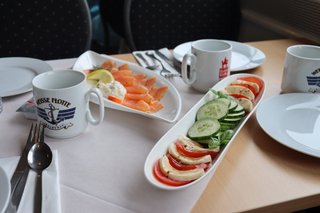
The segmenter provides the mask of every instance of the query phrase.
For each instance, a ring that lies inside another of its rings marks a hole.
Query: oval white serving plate
[[[133,109],[117,103],[111,101],[104,97],[104,103],[105,107],[128,112],[134,113],[145,116],[151,118],[160,120],[171,123],[175,122],[180,114],[182,105],[181,101],[181,97],[177,90],[168,80],[161,76],[147,69],[141,67],[136,64],[126,61],[109,56],[105,55],[101,55],[96,53],[92,51],[87,51],[80,56],[74,64],[73,69],[79,71],[87,70],[100,65],[107,60],[111,60],[115,62],[117,66],[124,64],[128,64],[130,69],[137,73],[143,73],[151,77],[153,76],[157,77],[156,86],[168,86],[168,90],[164,97],[160,101],[164,106],[164,108],[155,113],[148,113]],[[92,102],[98,103],[96,96],[92,96]]]
[[[156,144],[150,152],[146,159],[144,167],[144,172],[145,176],[150,183],[155,186],[162,189],[169,190],[178,190],[186,188],[191,186],[201,181],[207,176],[210,175],[212,176],[214,172],[225,155],[227,151],[233,142],[240,130],[249,118],[254,112],[261,101],[265,93],[266,84],[263,79],[256,75],[250,74],[236,74],[228,77],[222,80],[215,85],[212,89],[219,91],[223,89],[227,86],[233,81],[240,77],[255,77],[261,80],[264,84],[263,89],[260,93],[256,100],[256,104],[251,112],[243,118],[242,122],[238,126],[235,130],[234,135],[226,146],[221,150],[219,155],[215,158],[211,167],[203,176],[196,180],[188,184],[181,186],[170,186],[162,183],[157,180],[154,176],[153,171],[153,167],[156,161],[162,157],[167,151],[169,144],[173,143],[180,135],[186,135],[188,130],[193,124],[195,120],[196,113],[201,106],[207,102],[211,95],[209,91],[202,99],[201,99],[196,103],[194,107],[187,112],[180,121],[171,128]]]

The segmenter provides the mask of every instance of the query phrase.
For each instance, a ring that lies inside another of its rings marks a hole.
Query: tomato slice
[[[176,142],[175,144],[178,152],[179,152],[184,155],[188,157],[202,157],[206,155],[211,155],[211,158],[214,159],[217,154],[217,152],[207,150],[199,151],[190,150],[186,149],[182,143],[180,142]]]
[[[258,78],[252,77],[242,77],[237,79],[242,80],[243,80],[255,83],[259,85],[259,93],[263,88],[263,83]]]
[[[164,175],[160,168],[160,166],[159,159],[155,164],[153,168],[153,172],[156,179],[165,184],[172,186],[181,186],[189,183],[193,181],[180,181],[171,179]]]
[[[178,162],[172,155],[168,154],[167,155],[167,156],[169,160],[170,165],[176,169],[179,170],[190,170],[198,168],[198,165],[185,165]]]
[[[247,96],[240,94],[234,93],[230,93],[232,94],[227,94],[237,99],[240,98],[244,98],[250,100]]]

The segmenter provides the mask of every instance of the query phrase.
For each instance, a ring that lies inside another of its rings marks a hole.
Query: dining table
[[[101,125],[93,126],[89,125],[86,131],[80,135],[69,139],[57,139],[46,137],[45,142],[58,153],[59,160],[58,167],[61,212],[113,212],[117,213],[132,212],[179,212],[183,213],[242,212],[291,212],[313,207],[320,206],[320,159],[291,149],[279,143],[264,132],[257,122],[256,115],[252,115],[237,135],[228,151],[213,174],[205,179],[189,188],[177,191],[168,191],[156,188],[146,180],[143,170],[145,160],[149,152],[157,142],[176,123],[169,123],[141,116],[137,114],[105,108],[105,117]],[[16,111],[23,103],[32,97],[32,91],[22,94],[3,98],[3,111],[0,115],[0,159],[20,155],[24,147],[32,121]],[[267,85],[264,99],[281,94],[281,83],[286,50],[290,45],[312,43],[303,39],[278,39],[252,42],[245,43],[261,50],[266,56],[266,61],[256,68],[242,72],[258,75],[264,79]],[[181,78],[171,78],[171,82],[177,89],[181,96],[182,106],[178,121],[205,95],[194,90],[184,83]],[[55,69],[66,69],[72,67],[77,59],[71,58],[45,61]],[[117,54],[111,56],[130,62],[137,63],[132,54]],[[98,112],[98,105],[91,103],[90,107],[94,113]]]

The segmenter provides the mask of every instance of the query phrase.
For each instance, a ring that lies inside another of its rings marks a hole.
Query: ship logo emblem
[[[74,118],[76,107],[68,109],[60,110],[56,107],[51,104],[50,103],[48,108],[43,108],[37,107],[37,113],[39,117],[40,117],[49,123],[53,125],[57,125],[62,122],[66,120],[68,120]]]
[[[309,86],[316,86],[320,87],[320,76],[307,76],[307,81]]]

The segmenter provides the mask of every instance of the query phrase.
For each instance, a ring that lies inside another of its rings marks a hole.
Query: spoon
[[[171,73],[171,71],[165,68],[165,67],[162,62],[162,61],[157,58],[156,57],[153,53],[147,52],[146,55],[151,58],[157,61],[161,64],[162,68],[161,72],[160,70],[160,75],[166,78],[181,77],[181,75],[177,73],[178,74],[174,73]]]
[[[41,130],[40,141],[38,137],[38,142],[33,145],[30,150],[27,157],[28,161],[29,167],[37,173],[37,183],[36,188],[35,205],[36,203],[34,212],[41,212],[42,194],[42,171],[44,170],[51,164],[52,160],[52,152],[49,146],[45,143],[44,142],[44,134]]]

